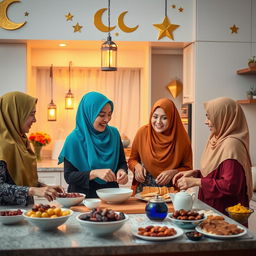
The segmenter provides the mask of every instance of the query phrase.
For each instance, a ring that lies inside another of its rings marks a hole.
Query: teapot
[[[187,193],[187,192],[183,190],[179,192],[175,194],[176,193],[171,193],[169,194],[172,200],[172,202],[174,207],[174,211],[183,209],[188,211],[192,209],[193,204],[195,197],[196,196],[194,192],[191,194]]]
[[[164,200],[157,195],[156,197],[150,200],[147,204],[145,208],[146,214],[148,218],[154,221],[160,221],[165,219],[168,213],[168,209],[167,205]]]

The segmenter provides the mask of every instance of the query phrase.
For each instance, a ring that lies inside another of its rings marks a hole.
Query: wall
[[[7,92],[14,91],[21,91],[26,92],[26,44],[0,44],[0,75],[1,79],[0,90],[0,95],[1,95]]]
[[[247,0],[243,1],[237,0],[218,0],[214,1],[208,0],[197,0],[197,19],[196,60],[196,66],[195,97],[193,121],[192,139],[195,143],[193,148],[195,168],[200,168],[200,157],[209,134],[209,130],[204,124],[205,116],[205,112],[203,108],[203,102],[221,96],[225,96],[236,99],[246,99],[246,92],[252,84],[256,85],[256,76],[240,76],[236,74],[236,70],[247,67],[247,61],[249,57],[256,54],[256,21],[255,17],[256,11],[256,0]],[[255,133],[256,121],[256,105],[243,106],[248,121],[250,134],[250,151],[252,158],[252,162],[256,164],[256,137]],[[229,29],[234,24],[239,27],[238,33],[231,33]]]
[[[174,99],[170,92],[166,87],[171,80],[180,80],[182,83],[182,75],[183,65],[182,55],[162,54],[152,54],[152,70],[151,75],[152,79],[151,86],[151,107],[155,102],[155,101],[159,99],[164,97],[169,98],[174,101],[174,102],[179,112],[181,108],[182,102],[182,92]]]

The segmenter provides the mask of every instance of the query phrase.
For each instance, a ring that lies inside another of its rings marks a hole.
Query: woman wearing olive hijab
[[[59,192],[63,192],[62,188],[58,186],[48,186],[39,182],[38,181],[36,157],[30,146],[26,133],[28,133],[31,126],[36,120],[35,116],[37,99],[21,92],[11,92],[0,97],[0,205],[26,205],[33,202],[33,196],[42,196],[50,201],[54,200]]]

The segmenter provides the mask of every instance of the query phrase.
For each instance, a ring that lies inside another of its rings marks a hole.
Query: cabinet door
[[[60,176],[60,172],[55,172],[47,171],[45,172],[38,172],[38,175],[39,181],[45,184],[50,185],[60,185],[61,183]]]
[[[183,104],[189,103],[193,103],[194,101],[194,94],[195,74],[195,66],[194,55],[195,47],[193,43],[183,49]]]

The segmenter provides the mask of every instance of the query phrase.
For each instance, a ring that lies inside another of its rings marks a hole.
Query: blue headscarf
[[[113,112],[113,102],[103,95],[97,92],[89,92],[83,96],[80,102],[76,116],[76,127],[67,137],[59,157],[59,164],[63,162],[65,157],[75,167],[80,171],[90,171],[94,169],[101,169],[110,168],[114,173],[117,169],[120,150],[120,136],[118,130],[114,127],[110,126],[106,126],[106,129],[102,132],[97,131],[93,126],[95,120],[104,106],[108,103],[110,104]],[[101,179],[97,178],[94,180],[101,184],[107,183]]]

